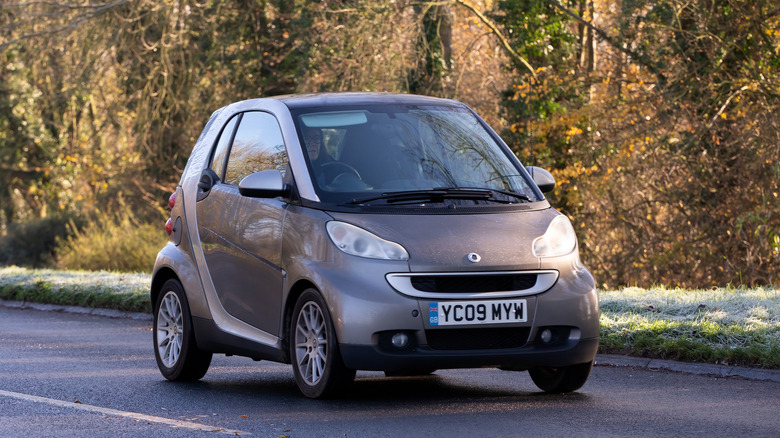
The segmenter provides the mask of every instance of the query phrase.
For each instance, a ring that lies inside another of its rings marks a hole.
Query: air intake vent
[[[469,350],[498,349],[519,348],[525,345],[528,339],[530,328],[526,327],[513,327],[509,328],[454,329],[432,330],[426,330],[425,332],[429,348],[439,350]]]
[[[536,284],[537,278],[537,274],[511,274],[509,275],[486,275],[470,276],[466,275],[454,276],[415,276],[411,278],[411,283],[415,289],[423,292],[444,293],[494,292],[517,291],[530,289]]]
[[[464,299],[513,298],[543,293],[552,288],[558,278],[558,271],[552,270],[536,270],[532,271],[496,271],[488,272],[484,271],[462,272],[432,272],[390,273],[386,275],[387,282],[397,291],[407,296],[425,299],[439,300],[446,299],[460,300]]]

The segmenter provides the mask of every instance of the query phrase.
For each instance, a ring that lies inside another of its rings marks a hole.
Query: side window
[[[277,121],[272,115],[262,112],[248,112],[243,114],[231,148],[227,169],[224,181],[229,184],[237,185],[245,177],[255,172],[263,170],[274,169],[284,173],[287,162],[287,156],[282,137],[281,130]]]
[[[230,120],[225,126],[221,134],[214,152],[211,168],[218,176],[224,180],[223,170],[229,149],[228,147],[231,142],[237,121],[240,119],[240,115],[236,115],[230,119]]]

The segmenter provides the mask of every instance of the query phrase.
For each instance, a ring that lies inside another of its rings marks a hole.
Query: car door
[[[202,173],[197,204],[198,228],[206,264],[220,302],[227,313],[244,322],[275,336],[279,335],[283,271],[281,267],[281,245],[282,225],[287,204],[279,198],[263,199],[244,197],[239,193],[238,184],[245,177],[257,171],[275,169],[285,172],[287,156],[279,125],[274,116],[265,112],[251,111],[236,115],[228,121],[214,147],[210,164]]]

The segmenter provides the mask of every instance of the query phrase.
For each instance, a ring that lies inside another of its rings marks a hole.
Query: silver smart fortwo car
[[[535,167],[524,168],[495,132],[469,108],[455,101],[408,95],[349,93],[288,96],[241,101],[215,111],[195,145],[177,188],[169,200],[171,218],[166,225],[169,241],[156,258],[150,296],[154,311],[154,346],[159,370],[169,380],[192,380],[204,377],[214,352],[292,364],[295,379],[303,395],[314,398],[333,395],[353,382],[356,370],[382,370],[388,375],[421,375],[448,368],[494,367],[528,372],[537,386],[546,392],[568,392],[580,388],[588,378],[598,345],[599,305],[593,278],[580,261],[575,233],[568,219],[550,206],[543,194],[556,184],[550,173]]]

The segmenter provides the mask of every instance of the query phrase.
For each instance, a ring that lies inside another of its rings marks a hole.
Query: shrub
[[[96,271],[100,270],[130,272],[151,272],[157,252],[166,243],[166,237],[160,225],[140,222],[126,207],[124,212],[100,215],[97,219],[82,229],[74,232],[66,239],[60,239],[56,252],[57,266],[63,269]]]
[[[65,238],[69,231],[78,229],[80,221],[64,214],[59,214],[22,223],[13,222],[8,224],[7,235],[0,237],[0,264],[34,267],[42,267],[50,265],[53,261],[58,240]]]

